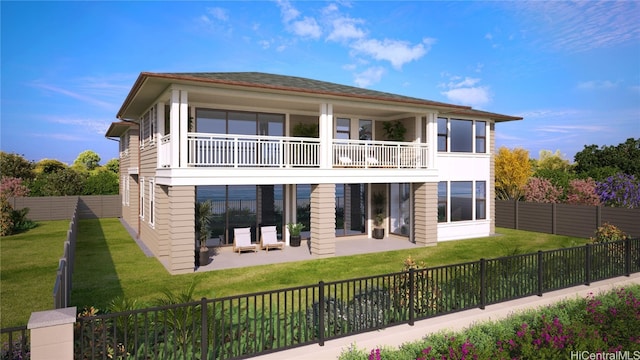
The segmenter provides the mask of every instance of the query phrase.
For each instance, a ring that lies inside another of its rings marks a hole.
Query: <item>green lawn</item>
[[[40,222],[37,227],[26,232],[0,238],[0,326],[3,328],[11,326],[25,325],[31,313],[35,311],[49,310],[53,308],[53,290],[58,262],[63,254],[67,231],[69,227],[69,220],[55,221]]]
[[[120,296],[149,303],[162,296],[162,291],[166,289],[178,292],[185,290],[194,279],[198,282],[196,297],[226,296],[316,283],[320,280],[328,281],[394,272],[402,270],[403,261],[409,256],[430,266],[434,266],[502,256],[516,252],[521,253],[581,245],[589,240],[584,239],[505,229],[497,229],[501,235],[487,238],[439,243],[435,247],[305,261],[171,276],[157,259],[146,257],[121,225],[118,219],[102,219],[98,220],[82,220],[79,225],[80,235],[76,251],[75,273],[73,278],[72,303],[80,308],[91,305],[104,310],[112,298]],[[51,293],[57,260],[61,254],[64,236],[60,236],[59,250],[54,248],[51,272],[40,275],[35,282],[43,282],[47,297],[41,300],[40,309],[52,306]],[[25,324],[33,307],[22,310],[5,322],[5,304],[4,297],[5,277],[4,250],[5,240],[3,239],[2,287],[3,291],[2,315],[2,327]],[[37,228],[25,234],[29,236],[42,228]],[[23,302],[19,299],[15,299],[14,306]]]

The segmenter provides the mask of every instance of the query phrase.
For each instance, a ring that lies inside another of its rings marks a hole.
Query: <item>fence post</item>
[[[324,282],[320,280],[318,284],[319,288],[319,298],[318,313],[319,317],[318,324],[318,340],[319,346],[324,346],[324,317],[325,313],[324,288]]]
[[[557,215],[556,217],[557,211],[557,207],[556,203],[552,203],[551,209],[552,209],[551,213],[552,219],[552,234],[557,234],[557,225],[556,221]]]
[[[207,304],[206,297],[202,297],[201,300],[201,359],[208,359],[208,328],[207,317],[208,309]]]
[[[625,276],[630,277],[631,271],[631,259],[632,261],[631,254],[631,240],[628,236],[625,240]]]
[[[486,261],[483,257],[480,260],[480,302],[479,307],[482,311],[483,310],[485,309],[486,299]]]
[[[585,246],[586,261],[585,262],[585,285],[589,286],[590,285],[591,265],[591,248],[590,244],[587,243]]]
[[[538,296],[541,297],[543,296],[543,253],[542,251],[538,251],[538,257],[537,255],[538,263]]]
[[[73,325],[76,320],[76,307],[69,307],[67,308],[36,312],[31,313],[27,328],[31,330],[30,339],[31,359],[35,360],[46,359],[66,359],[70,360],[74,358],[74,342]]]
[[[408,325],[412,326],[414,325],[415,313],[415,285],[416,287],[415,280],[415,270],[412,268],[410,268],[408,273],[409,277],[409,321]]]
[[[519,214],[518,203],[518,199],[514,200],[514,229],[517,230],[519,229]]]

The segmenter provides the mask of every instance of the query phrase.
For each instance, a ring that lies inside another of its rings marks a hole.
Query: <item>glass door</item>
[[[395,184],[391,184],[390,189],[390,232],[399,235],[409,236],[411,231],[411,204],[410,183],[397,183]]]
[[[336,218],[336,236],[358,235],[365,233],[365,217],[366,211],[365,207],[366,201],[365,184],[336,184],[335,216]]]

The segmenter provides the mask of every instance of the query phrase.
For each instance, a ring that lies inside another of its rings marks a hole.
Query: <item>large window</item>
[[[398,183],[396,184],[391,184],[390,189],[390,232],[394,234],[409,236],[410,235],[411,227],[411,204],[410,183]]]
[[[486,121],[479,121],[456,119],[438,118],[437,125],[437,146],[439,152],[464,152],[487,153],[487,144]]]
[[[487,218],[487,214],[486,181],[455,181],[449,182],[443,181],[438,183],[438,222],[450,222],[476,220],[483,220]]]
[[[280,136],[284,135],[284,115],[280,114],[259,113],[231,111],[196,108],[196,131],[202,133],[216,133],[229,134],[252,135],[265,135]]]
[[[350,139],[350,119],[346,118],[338,118],[336,124],[336,139]]]

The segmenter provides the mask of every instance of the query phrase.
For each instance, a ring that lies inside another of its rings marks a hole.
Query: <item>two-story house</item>
[[[297,77],[250,72],[242,73],[140,73],[124,102],[106,136],[120,138],[122,217],[136,232],[139,238],[165,265],[171,273],[194,272],[195,229],[194,225],[195,203],[211,199],[213,205],[212,236],[223,245],[233,244],[233,228],[251,227],[253,240],[258,241],[260,225],[276,225],[283,240],[289,245],[286,223],[299,222],[305,223],[312,253],[320,257],[334,256],[336,240],[348,236],[354,239],[371,237],[376,217],[381,218],[385,233],[383,241],[410,241],[423,246],[433,245],[440,241],[487,236],[494,232],[494,131],[496,123],[522,118],[476,110],[466,107]]]

